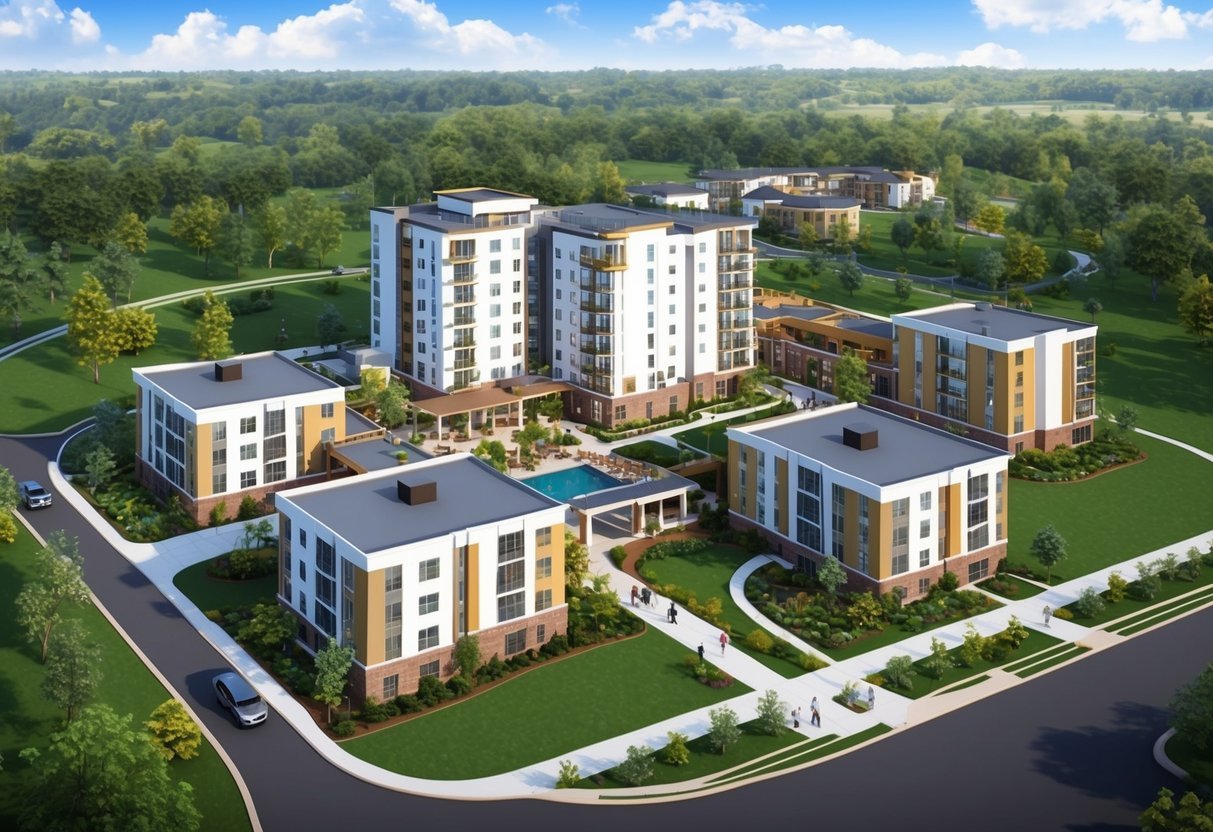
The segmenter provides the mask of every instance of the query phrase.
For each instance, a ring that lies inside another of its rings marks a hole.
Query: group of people
[[[820,711],[817,697],[813,697],[810,706],[810,727],[821,727],[821,722]],[[802,710],[799,705],[791,711],[793,723],[793,728],[799,729],[802,714]]]

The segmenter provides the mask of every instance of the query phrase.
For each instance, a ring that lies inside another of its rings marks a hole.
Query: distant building
[[[764,186],[748,193],[742,199],[742,213],[746,216],[773,218],[784,233],[795,236],[803,224],[812,225],[819,239],[832,240],[836,236],[838,224],[845,220],[849,230],[849,239],[853,240],[857,237],[860,227],[860,200],[854,197],[818,196],[800,196],[787,193],[771,186]]]
[[[891,171],[873,166],[835,166],[807,167],[711,169],[701,171],[696,182],[697,187],[709,192],[711,211],[728,211],[734,202],[740,203],[747,194],[764,187],[770,187],[797,196],[832,196],[858,199],[864,208],[894,208],[913,207],[933,200],[936,185],[931,177],[909,171]]]
[[[625,192],[634,199],[639,196],[644,200],[650,200],[654,206],[707,211],[709,207],[709,195],[706,190],[679,183],[668,183],[629,185],[625,187]],[[638,204],[637,207],[645,207]]]
[[[847,570],[850,588],[884,593],[897,591],[909,600],[926,594],[946,570],[955,573],[963,584],[991,575],[1007,552],[1007,453],[870,407],[852,403],[787,415],[728,429],[728,504],[733,525],[761,530],[779,553],[812,575],[827,556],[836,558]]]
[[[299,620],[301,641],[311,650],[322,648],[330,637],[355,649],[355,662],[350,674],[356,703],[371,695],[384,702],[401,693],[412,693],[425,675],[444,680],[455,674],[454,645],[464,635],[477,635],[482,658],[507,657],[541,645],[568,627],[564,591],[564,505],[500,473],[471,455],[457,454],[276,494],[280,535],[279,601]]]

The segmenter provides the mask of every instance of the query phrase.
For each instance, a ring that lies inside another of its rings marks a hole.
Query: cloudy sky
[[[513,0],[353,0],[327,5],[306,0],[82,0],[79,6],[53,0],[0,0],[0,69],[117,70],[270,69],[445,69],[722,68],[777,64],[787,67],[829,68],[982,65],[1012,68],[1119,68],[1186,69],[1213,68],[1213,0],[1180,0],[1173,6],[1165,0],[931,0],[930,4],[898,0],[723,2],[719,0]]]

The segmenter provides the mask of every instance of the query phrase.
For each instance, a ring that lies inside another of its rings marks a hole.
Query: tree
[[[1180,688],[1175,694],[1170,704],[1170,709],[1172,713],[1171,724],[1180,736],[1194,748],[1203,752],[1213,744],[1213,664],[1210,664],[1190,683]]]
[[[566,530],[564,539],[565,571],[566,586],[576,588],[582,585],[589,570],[588,548],[578,540],[577,536]]]
[[[204,256],[204,267],[208,275],[211,253],[217,245],[223,214],[227,213],[227,205],[206,195],[202,195],[187,206],[179,204],[171,211],[169,232],[175,238],[195,249],[197,253]]]
[[[43,273],[33,263],[21,238],[5,230],[0,236],[0,314],[8,317],[13,321],[14,339],[18,336],[21,324],[20,311],[29,306],[35,295],[42,293],[39,285],[43,279]]]
[[[250,115],[245,115],[238,124],[236,130],[237,140],[249,147],[253,147],[259,145],[263,142],[263,135],[262,124],[260,120],[254,116]]]
[[[1188,282],[1182,291],[1178,303],[1178,316],[1181,327],[1187,332],[1195,337],[1202,346],[1208,345],[1213,335],[1213,289],[1208,276],[1202,275]]]
[[[1067,543],[1051,523],[1038,531],[1032,541],[1029,548],[1030,553],[1040,561],[1047,570],[1046,583],[1051,582],[1051,570],[1053,566],[1065,558],[1067,554]]]
[[[241,624],[237,634],[238,641],[251,648],[260,655],[268,655],[282,652],[297,632],[297,622],[291,613],[274,602],[263,602],[254,606],[250,617]]]
[[[1097,314],[1103,310],[1102,304],[1096,297],[1091,297],[1086,300],[1083,307],[1084,311],[1090,314],[1092,323],[1094,324]]]
[[[196,832],[201,818],[194,804],[192,787],[184,781],[176,781],[168,774],[167,763],[148,740],[147,734],[132,728],[130,715],[120,717],[106,705],[87,706],[65,729],[52,735],[50,746],[43,752],[29,750],[22,754],[30,763],[28,790],[20,820],[22,830],[60,829],[64,830],[171,829],[177,832]]]
[[[340,646],[334,638],[330,636],[326,647],[318,651],[315,656],[315,665],[317,672],[314,698],[328,707],[328,721],[332,720],[332,708],[340,704],[348,681],[348,673],[353,661],[354,651],[352,647]]]
[[[846,584],[847,578],[845,571],[837,559],[832,557],[825,557],[823,562],[817,567],[816,579],[825,591],[830,601],[834,600],[840,587]]]
[[[253,214],[253,228],[258,245],[267,251],[267,267],[272,269],[274,253],[286,245],[287,222],[286,211],[282,206],[267,202]]]
[[[192,343],[199,360],[215,360],[225,358],[233,351],[230,335],[233,317],[225,302],[216,298],[208,289],[204,295],[204,306],[203,311],[196,324],[192,337]]]
[[[932,637],[929,656],[923,660],[923,669],[935,679],[942,678],[945,671],[954,665],[946,643],[937,637]]]
[[[690,759],[690,754],[687,744],[687,735],[674,731],[668,731],[667,736],[667,743],[664,753],[664,761],[669,765],[677,767],[689,763]]]
[[[980,230],[989,234],[998,234],[1003,231],[1006,215],[1004,209],[994,204],[988,203],[978,211],[976,216],[973,220],[973,225]]]
[[[101,666],[102,652],[99,645],[91,642],[89,633],[78,621],[68,620],[55,630],[45,660],[45,675],[41,684],[42,697],[64,710],[66,714],[66,720],[69,724],[78,712],[92,697],[101,679]]]
[[[68,266],[63,257],[63,250],[58,242],[52,242],[43,257],[40,265],[43,272],[43,282],[48,292],[51,303],[55,303],[56,293],[63,294],[67,292],[69,275]]]
[[[454,657],[455,663],[459,668],[462,675],[470,681],[474,679],[475,673],[481,663],[481,653],[478,635],[465,635],[457,639],[454,650]]]
[[[317,268],[323,268],[325,256],[340,248],[342,241],[342,230],[345,225],[344,216],[340,208],[333,206],[316,209],[309,218],[306,231],[307,250],[316,255]]]
[[[65,316],[69,346],[76,355],[79,366],[92,366],[94,383],[99,383],[99,366],[111,363],[118,355],[118,344],[110,324],[110,302],[100,282],[90,272],[84,272],[82,286],[71,296]]]
[[[1118,195],[1114,184],[1091,168],[1083,166],[1073,171],[1066,188],[1065,197],[1066,201],[1076,212],[1078,219],[1086,226],[1095,228],[1100,234],[1114,220],[1117,211]]]
[[[129,300],[139,269],[138,263],[128,250],[119,243],[111,240],[105,244],[101,252],[90,265],[90,270],[112,298],[116,307],[120,294]]]
[[[316,332],[322,348],[327,344],[337,345],[347,331],[346,326],[339,311],[331,304],[327,304],[317,319]]]
[[[862,287],[864,278],[864,274],[857,264],[849,261],[842,264],[838,271],[838,277],[843,287],[848,291],[850,296],[853,297],[856,290]]]
[[[903,215],[893,223],[890,231],[891,239],[894,244],[900,251],[904,260],[906,258],[909,248],[914,244],[916,236],[914,224]]]
[[[147,250],[148,236],[147,226],[137,213],[132,211],[123,213],[113,231],[113,240],[131,255],[145,254]]]
[[[834,394],[839,402],[854,402],[867,403],[871,393],[871,386],[867,363],[850,348],[846,348],[835,364],[834,381]]]
[[[109,482],[112,478],[116,470],[113,453],[107,445],[98,443],[85,457],[85,470],[88,476],[89,489],[95,490]]]
[[[901,655],[890,658],[882,674],[889,684],[907,691],[913,689],[913,659],[907,655]]]
[[[615,163],[610,161],[603,161],[598,164],[593,193],[592,201],[619,204],[626,204],[628,200],[623,179]]]
[[[944,231],[939,219],[929,214],[925,215],[921,213],[915,217],[914,244],[920,248],[929,259],[933,251],[945,249]]]
[[[1125,265],[1128,252],[1126,240],[1122,235],[1109,231],[1103,237],[1103,245],[1098,258],[1098,262],[1101,272],[1108,281],[1114,282],[1121,274]]]
[[[19,499],[18,489],[14,478],[9,470],[0,464],[0,513],[8,513],[17,507]]]
[[[798,241],[802,249],[806,250],[811,250],[817,245],[819,237],[814,224],[810,221],[803,221],[799,224],[798,233]]]
[[[138,354],[154,345],[158,335],[158,327],[153,313],[142,308],[126,306],[111,311],[109,318],[116,347],[119,353]]]
[[[1207,832],[1213,828],[1213,801],[1202,801],[1198,794],[1187,791],[1177,803],[1173,800],[1174,793],[1165,787],[1160,789],[1158,797],[1140,816],[1141,832]]]
[[[980,209],[985,203],[985,198],[975,185],[967,181],[962,181],[952,193],[949,205],[952,209],[956,218],[967,225],[972,218],[979,213]]]
[[[777,737],[782,735],[786,727],[788,709],[786,703],[780,700],[778,692],[772,689],[767,691],[759,698],[756,708],[756,727],[762,733]]]
[[[912,295],[914,287],[912,281],[907,277],[903,276],[896,279],[894,283],[894,292],[896,297],[904,303],[908,301]]]
[[[1043,276],[1048,267],[1047,257],[1043,249],[1022,233],[1008,232],[1005,236],[1003,255],[1006,278],[1009,282],[1030,283],[1037,281]]]
[[[171,697],[156,708],[144,724],[151,736],[154,744],[166,760],[170,761],[176,758],[187,760],[192,759],[198,755],[202,740],[201,729],[187,711],[181,701]]]
[[[508,472],[508,456],[506,448],[501,441],[495,440],[482,439],[472,453],[485,461],[498,471],[504,473]]]
[[[380,424],[389,428],[394,428],[404,424],[408,415],[408,408],[409,392],[407,386],[393,380],[375,395],[374,400]]]
[[[216,247],[222,257],[234,267],[237,279],[240,278],[241,269],[252,261],[253,246],[250,233],[242,216],[237,213],[229,212],[224,214],[221,220],[217,238]]]
[[[720,754],[724,754],[728,746],[733,744],[739,740],[741,735],[737,714],[726,705],[709,711],[710,727],[708,735],[710,746]]]
[[[849,220],[844,214],[839,219],[835,226],[833,241],[833,246],[834,252],[838,254],[849,253],[851,249],[852,232]]]
[[[61,609],[66,604],[90,604],[89,591],[83,580],[83,560],[78,549],[77,541],[62,531],[57,531],[48,536],[46,545],[36,553],[32,580],[26,583],[15,601],[18,625],[24,630],[29,641],[39,646],[41,661],[46,662],[51,635],[61,618]]]
[[[978,259],[976,276],[981,283],[991,290],[997,290],[1002,283],[1005,270],[1005,264],[1002,254],[994,248],[987,248],[981,254]]]
[[[1135,217],[1128,235],[1128,248],[1126,263],[1151,281],[1151,300],[1156,301],[1158,290],[1162,285],[1175,279],[1190,266],[1196,249],[1197,233],[1203,235],[1203,218],[1190,198],[1185,196],[1172,208],[1160,205],[1151,205],[1141,210]]]
[[[647,747],[628,746],[626,759],[615,767],[615,773],[621,781],[630,786],[639,786],[651,779],[653,772],[653,762],[651,753]]]
[[[134,142],[142,150],[151,150],[169,130],[167,121],[161,117],[150,121],[135,121],[131,124],[130,131]]]

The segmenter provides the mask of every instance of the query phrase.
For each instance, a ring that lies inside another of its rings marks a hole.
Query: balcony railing
[[[588,339],[582,339],[579,344],[579,350],[583,353],[591,355],[611,355],[614,353],[612,340],[606,339],[600,339],[596,340]]]
[[[720,316],[718,320],[718,327],[719,331],[752,330],[752,320],[747,316],[739,316],[726,313]]]
[[[611,297],[596,301],[587,299],[587,295],[583,295],[580,302],[580,309],[585,312],[610,314],[615,311],[614,304],[614,299]]]
[[[452,365],[454,370],[458,371],[472,368],[476,366],[476,362],[473,360],[455,360]]]
[[[718,282],[718,289],[722,291],[728,291],[752,288],[753,284],[748,274],[734,275],[727,278],[721,278]]]
[[[589,275],[582,275],[579,281],[579,288],[585,291],[603,293],[609,293],[614,291],[614,280],[604,280],[600,277],[596,277],[591,274]]]
[[[456,270],[453,276],[450,280],[445,281],[445,285],[464,285],[474,283],[478,276],[471,270],[464,272],[460,270]]]
[[[719,296],[718,303],[718,310],[750,309],[752,305],[748,296],[742,296],[727,294]]]
[[[476,320],[475,315],[466,312],[462,309],[456,311],[453,317],[453,326],[470,326],[476,324]]]
[[[737,255],[735,256],[722,256],[718,258],[718,271],[722,273],[745,272],[753,271],[754,266],[754,262],[752,258],[746,255]]]
[[[459,333],[456,333],[453,340],[452,347],[457,348],[468,348],[476,346],[476,342],[471,332],[463,331]]]
[[[627,269],[626,255],[621,252],[617,254],[607,254],[603,256],[596,256],[589,254],[581,254],[578,261],[582,267],[601,272],[621,271]]]
[[[614,333],[614,328],[610,322],[599,322],[592,320],[583,319],[580,326],[580,330],[583,334],[610,335]]]
[[[474,245],[462,246],[453,243],[449,248],[446,264],[449,265],[474,262],[478,259]]]
[[[718,337],[718,350],[732,350],[749,348],[753,343],[748,333],[736,333],[734,334],[723,334]]]

